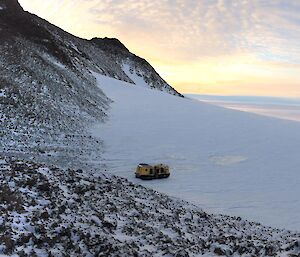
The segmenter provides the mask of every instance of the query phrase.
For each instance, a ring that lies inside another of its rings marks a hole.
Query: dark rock
[[[40,184],[37,186],[38,190],[42,191],[43,192],[49,192],[50,190],[50,184],[47,182]]]
[[[219,247],[218,247],[214,249],[214,253],[218,255],[226,255],[226,251]]]

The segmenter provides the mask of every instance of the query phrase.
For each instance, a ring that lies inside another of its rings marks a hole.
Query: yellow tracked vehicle
[[[166,178],[170,176],[170,173],[169,166],[164,164],[151,165],[143,163],[141,163],[137,166],[135,174],[137,178],[144,179],[151,179]]]

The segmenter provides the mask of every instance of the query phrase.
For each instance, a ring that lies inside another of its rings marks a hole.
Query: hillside
[[[34,163],[0,158],[0,176],[2,183],[0,190],[1,205],[0,234],[0,254],[19,256],[143,256],[222,256],[299,256],[299,234],[263,226],[257,223],[245,221],[239,217],[230,217],[222,215],[210,215],[198,208],[181,200],[173,199],[167,196],[134,184],[122,178],[100,174],[96,176],[86,173],[81,170],[61,170],[52,166],[41,165]]]
[[[300,239],[299,230],[299,178],[300,155],[299,124],[228,110],[188,99],[167,84],[147,61],[130,52],[118,39],[98,38],[87,40],[78,38],[32,14],[25,12],[16,0],[0,0],[0,213],[0,252],[1,256],[134,256],[265,256],[300,257]],[[170,179],[143,182],[134,178],[133,171],[138,162],[154,162],[170,164],[172,172]],[[276,229],[265,225],[285,228]]]
[[[178,92],[167,84],[146,61],[130,53],[123,54],[123,48],[117,49],[113,40],[102,39],[108,49],[115,48],[113,53],[104,49],[101,45],[91,41],[78,38],[68,33],[40,18],[24,11],[16,0],[0,0],[0,32],[0,109],[0,129],[1,133],[0,152],[27,158],[34,157],[46,162],[54,160],[62,165],[67,166],[74,162],[84,164],[87,158],[93,155],[93,151],[102,152],[102,140],[94,140],[85,130],[87,124],[105,121],[111,100],[96,85],[96,81],[90,72],[93,71],[111,77],[134,84],[124,70],[125,65],[133,72],[147,75],[141,75],[145,86],[154,89],[165,91],[175,95],[181,96]],[[78,158],[78,146],[83,150]],[[51,152],[50,157],[42,153],[46,151]]]
[[[183,95],[179,93],[164,81],[149,63],[144,59],[139,57],[132,53],[117,39],[103,38],[94,38],[90,41],[95,44],[94,45],[102,50],[112,59],[116,61],[122,68],[126,74],[131,80],[133,83],[137,84],[141,83],[145,85],[145,87],[149,87],[152,89],[157,89],[164,92],[178,96],[183,97]]]

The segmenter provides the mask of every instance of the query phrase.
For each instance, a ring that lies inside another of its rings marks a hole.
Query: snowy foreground
[[[131,74],[125,67],[125,71],[140,87],[96,74],[99,86],[113,102],[109,117],[109,121],[92,129],[94,135],[103,139],[106,146],[106,152],[104,156],[109,170],[114,174],[127,178],[132,181],[193,203],[201,207],[210,213],[220,213],[239,216],[271,226],[300,231],[300,150],[300,123],[276,119],[222,108],[188,99],[184,99],[148,89],[139,81],[139,77]],[[138,162],[165,163],[170,165],[172,169],[172,176],[166,180],[140,181],[134,178],[133,172]]]
[[[134,184],[123,178],[102,174],[92,175],[80,170],[62,170],[29,162],[0,158],[0,177],[1,181],[0,194],[1,203],[0,208],[1,215],[0,222],[0,256],[8,256],[70,256],[173,256],[213,256],[217,255],[236,256],[299,256],[300,234],[267,227],[235,217],[220,215],[209,215],[197,207],[180,200],[173,199],[167,196]]]

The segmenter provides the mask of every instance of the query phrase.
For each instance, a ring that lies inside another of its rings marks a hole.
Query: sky
[[[130,51],[148,60],[163,78],[180,92],[188,93],[228,95],[247,95],[300,97],[300,0],[139,0],[18,0],[25,10],[32,12],[67,31],[77,36],[89,39],[95,37],[115,37],[122,41]]]

